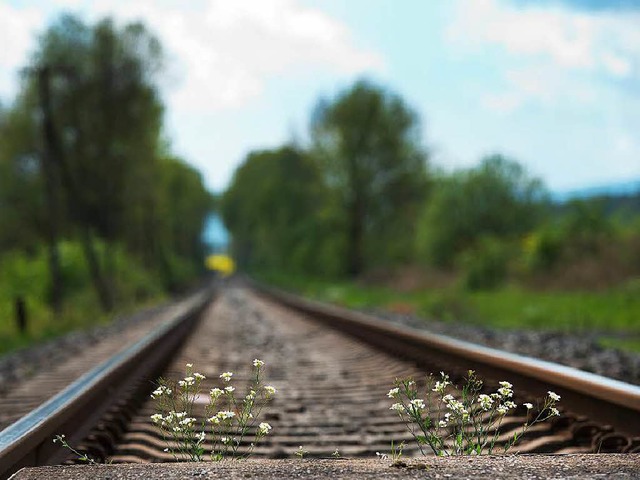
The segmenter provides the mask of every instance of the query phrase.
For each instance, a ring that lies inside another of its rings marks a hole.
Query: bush
[[[512,254],[511,250],[508,245],[492,237],[482,237],[477,246],[463,253],[460,258],[460,262],[463,273],[463,284],[465,288],[472,290],[490,289],[495,288],[502,284],[507,277],[509,264]]]
[[[531,233],[525,237],[523,243],[522,262],[526,272],[534,272],[547,271],[556,265],[562,255],[564,243],[558,231],[547,228]]]
[[[31,253],[19,251],[8,252],[0,257],[0,338],[0,353],[15,348],[78,328],[89,327],[108,320],[107,316],[102,315],[85,260],[82,247],[78,242],[62,241],[59,245],[61,271],[63,282],[63,310],[59,318],[54,318],[50,305],[51,282],[48,261],[48,250],[43,246]],[[110,249],[112,284],[119,309],[126,309],[147,299],[161,297],[162,285],[159,276],[145,269],[122,247],[112,245]],[[13,320],[16,297],[22,297],[26,304],[28,319],[26,335],[19,335]],[[96,242],[99,257],[104,259],[106,246],[103,242]]]

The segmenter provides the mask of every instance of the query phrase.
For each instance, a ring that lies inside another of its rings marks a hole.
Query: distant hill
[[[618,182],[616,182],[566,191],[558,192],[552,192],[551,195],[552,200],[557,203],[564,203],[571,200],[582,199],[587,199],[597,197],[631,197],[640,195],[640,179]]]
[[[569,191],[563,192],[552,192],[551,199],[556,205],[557,212],[564,212],[569,201],[580,200],[597,203],[607,215],[620,215],[623,217],[635,217],[640,214],[640,180],[629,181],[607,184]]]

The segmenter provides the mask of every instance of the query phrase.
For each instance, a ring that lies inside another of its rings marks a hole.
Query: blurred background
[[[75,329],[91,326],[191,287],[208,267],[230,271],[229,255],[240,270],[269,282],[345,305],[508,329],[521,328],[587,333],[602,344],[640,352],[640,2],[629,0],[440,0],[232,0],[138,0],[2,0],[0,11],[0,354]]]

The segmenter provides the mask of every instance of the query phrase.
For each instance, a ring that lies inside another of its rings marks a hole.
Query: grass
[[[75,242],[65,240],[59,243],[63,292],[63,310],[58,317],[53,315],[48,301],[50,280],[47,251],[43,247],[31,252],[18,251],[4,252],[0,259],[0,354],[32,345],[58,336],[73,330],[80,330],[108,323],[117,315],[130,312],[163,297],[162,289],[158,277],[144,268],[121,247],[112,246],[111,280],[118,309],[110,314],[103,314],[93,288],[81,245]],[[27,313],[27,331],[21,334],[16,326],[14,304],[17,297],[24,299]],[[105,245],[99,244],[102,256]]]
[[[312,279],[298,277],[293,279],[270,275],[262,277],[264,281],[295,291],[303,295],[353,308],[378,308],[447,321],[452,321],[503,329],[527,329],[550,330],[567,332],[594,333],[604,338],[604,344],[627,350],[640,351],[640,282],[636,280],[619,287],[600,292],[570,291],[538,292],[514,286],[508,286],[494,290],[473,292],[454,287],[406,292],[384,287],[373,287],[361,285],[353,282]]]
[[[72,331],[85,330],[93,327],[110,323],[116,316],[130,313],[145,306],[158,303],[164,297],[158,296],[136,305],[131,304],[124,306],[109,314],[99,313],[92,291],[84,294],[75,296],[73,301],[70,300],[59,318],[55,318],[49,309],[43,307],[40,302],[27,303],[28,319],[27,331],[24,335],[18,331],[11,308],[4,308],[0,317],[0,355],[46,341]]]

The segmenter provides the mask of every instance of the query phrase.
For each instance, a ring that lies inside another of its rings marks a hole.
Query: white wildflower
[[[560,413],[557,408],[551,408],[550,411],[551,415],[555,416],[559,416],[560,414]]]
[[[206,378],[205,376],[197,372],[192,375],[198,380],[204,380]]]
[[[523,406],[526,407],[527,410],[529,410],[533,408],[533,405],[530,403],[524,403]]]
[[[158,413],[151,415],[151,419],[154,423],[158,423],[162,421],[163,419],[163,418],[162,414]]]
[[[468,413],[464,407],[463,403],[457,400],[450,395],[448,395],[443,398],[444,401],[446,398],[446,407],[454,413],[459,415],[463,415]]]
[[[444,393],[444,391],[446,387],[448,384],[448,382],[444,382],[436,381],[435,385],[432,390],[434,392],[440,393]]]
[[[180,425],[188,427],[192,427],[196,420],[196,418],[191,417],[187,417],[180,421]]]
[[[494,401],[490,396],[485,394],[481,394],[478,398],[478,402],[481,406],[482,410],[487,411],[491,408],[491,406],[494,402]]]
[[[402,412],[405,410],[403,405],[401,404],[403,403],[394,403],[390,408],[390,410],[393,410],[401,413]]]
[[[512,389],[513,385],[510,382],[506,381],[500,381],[499,384],[501,387],[509,389]]]
[[[224,393],[223,390],[222,390],[218,388],[214,388],[210,390],[210,395],[214,400],[221,396]]]
[[[447,427],[448,423],[446,422],[448,421],[442,420],[440,421],[439,422],[439,426],[440,428],[444,428]]]
[[[265,365],[264,361],[258,359],[254,359],[253,362],[253,366],[259,368],[263,367]]]
[[[163,385],[162,385],[152,392],[151,397],[151,398],[155,399],[160,396],[167,395],[167,396],[171,394],[172,390],[167,387]]]
[[[226,386],[224,390],[228,393],[231,393],[236,389],[232,386]]]
[[[398,387],[390,389],[387,395],[390,398],[395,398],[398,394],[399,396],[399,388]]]
[[[421,399],[413,399],[415,400],[411,400],[410,403],[411,407],[413,407],[414,411],[416,411],[421,410],[425,408],[425,404],[423,400]]]
[[[234,417],[235,417],[235,413],[231,411],[220,411],[215,415],[219,418],[224,420],[226,419],[230,419]]]
[[[193,368],[193,364],[191,363],[187,363],[186,366],[188,369]]]
[[[263,387],[267,397],[274,396],[277,391],[276,388],[270,385],[266,385]]]
[[[232,372],[225,372],[220,375],[220,376],[225,382],[229,382],[230,381],[233,374]]]
[[[264,435],[268,434],[269,432],[272,428],[270,424],[265,422],[263,422],[259,424],[258,429],[261,434]]]
[[[559,401],[561,398],[560,396],[555,393],[551,391],[549,391],[547,392],[550,399],[555,402]]]
[[[504,398],[512,397],[513,393],[513,391],[508,387],[503,387],[499,389],[498,390],[499,395]]]

